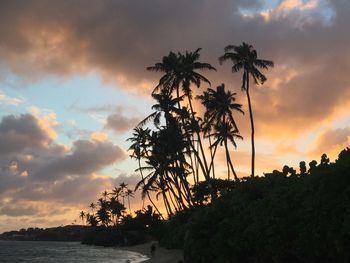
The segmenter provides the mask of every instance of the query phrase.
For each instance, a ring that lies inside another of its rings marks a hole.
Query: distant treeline
[[[9,240],[32,241],[82,241],[87,234],[93,230],[90,226],[68,225],[67,226],[47,228],[46,229],[40,228],[33,228],[21,229],[18,231],[10,231],[0,234],[0,240]]]

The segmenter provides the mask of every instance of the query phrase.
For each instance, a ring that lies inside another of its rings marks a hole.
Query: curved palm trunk
[[[228,148],[227,141],[225,141],[225,148],[227,161],[228,169],[232,169],[231,170],[236,181],[238,181],[239,180],[237,175],[234,169],[231,158],[230,159],[230,154]],[[229,177],[228,180],[230,179]]]
[[[129,195],[127,196],[128,200],[128,204],[129,210],[130,215],[131,215],[131,211],[130,200],[130,196]]]
[[[212,167],[212,164],[214,159],[215,151],[213,154],[213,150],[211,146],[212,146],[211,137],[210,133],[208,137],[209,141],[209,146],[211,158],[211,162],[209,168],[209,174],[211,169],[212,168],[213,168],[213,174],[212,173],[213,179],[215,179],[215,168],[214,166]]]
[[[157,212],[164,221],[164,218],[157,207],[154,203],[150,196],[149,192],[148,191],[147,189],[146,193],[149,200]],[[141,176],[143,182],[144,179],[143,174],[141,169],[140,170],[140,172]],[[139,168],[142,168],[141,167],[141,162],[139,158],[138,159]],[[143,201],[143,207],[144,205],[144,199]],[[145,187],[145,182],[144,185]]]
[[[209,168],[209,173],[211,170],[212,167],[213,169],[213,179],[215,179],[214,167],[215,165],[214,166],[214,161],[218,145],[217,143],[214,148],[214,151],[212,153],[212,157],[211,162]]]
[[[198,139],[198,141],[201,153],[202,156],[205,169],[205,173],[207,174],[208,179],[210,179],[210,175],[206,158],[204,151],[204,149],[202,143],[201,137],[199,132],[198,131],[196,132]],[[192,116],[194,119],[194,112],[190,96],[188,93],[188,99]]]
[[[254,125],[253,113],[252,109],[250,96],[249,91],[249,75],[250,74],[246,73],[247,78],[246,79],[246,91],[248,102],[249,112],[250,116],[251,130],[251,143],[252,149],[251,168],[251,177],[254,177],[255,175],[255,151],[254,132],[255,132]]]

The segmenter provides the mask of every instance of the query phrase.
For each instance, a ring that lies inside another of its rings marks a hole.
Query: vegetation
[[[155,192],[157,200],[161,196],[168,217],[185,210],[192,209],[203,202],[198,200],[191,189],[200,189],[200,185],[206,187],[210,193],[210,199],[215,199],[219,194],[213,183],[219,176],[215,172],[216,165],[215,158],[219,149],[224,152],[227,166],[227,179],[239,181],[231,156],[230,147],[237,147],[236,140],[244,138],[240,135],[235,118],[235,114],[243,114],[242,105],[236,103],[236,94],[225,88],[225,84],[221,84],[214,89],[210,87],[200,95],[194,96],[193,86],[199,88],[204,84],[211,85],[209,80],[200,71],[216,69],[208,63],[200,61],[200,48],[193,52],[177,53],[171,52],[155,65],[147,68],[149,70],[163,73],[151,96],[156,102],[152,107],[153,113],[140,122],[134,130],[133,136],[129,140],[131,144],[130,148],[132,152],[131,157],[138,161],[141,180],[135,189],[141,189],[143,198],[147,197],[154,206],[151,192]],[[257,68],[267,69],[272,66],[274,62],[257,58],[257,52],[249,45],[245,43],[239,46],[230,46],[226,47],[224,56],[218,58],[221,62],[229,59],[233,61],[233,72],[244,69],[242,89],[247,92],[252,131],[252,176],[254,176],[254,160],[255,156],[254,139],[254,126],[249,91],[249,78],[252,77],[257,85],[266,82],[266,78]],[[194,107],[194,101],[200,104],[204,112],[201,116]]]
[[[232,158],[230,147],[237,147],[236,141],[242,138],[235,120],[236,114],[243,114],[242,106],[235,101],[236,94],[226,89],[224,83],[214,88],[209,87],[199,95],[195,96],[192,87],[200,88],[202,83],[211,85],[210,81],[199,72],[203,70],[216,70],[208,63],[200,62],[200,49],[183,54],[171,52],[158,63],[147,69],[163,73],[152,94],[156,102],[151,109],[155,111],[139,123],[130,139],[132,155],[138,162],[141,179],[136,188],[141,189],[143,198],[148,198],[154,205],[153,197],[162,199],[169,219],[161,226],[157,236],[162,245],[169,247],[180,247],[184,249],[186,261],[192,263],[221,262],[348,262],[350,258],[349,248],[350,242],[350,176],[350,149],[342,150],[336,163],[331,163],[326,155],[322,156],[320,165],[315,161],[310,162],[308,170],[305,162],[301,162],[299,172],[285,165],[281,171],[274,171],[262,177],[255,177],[254,121],[250,95],[250,77],[257,84],[262,84],[267,80],[260,70],[275,66],[272,61],[259,59],[256,52],[251,45],[244,43],[239,46],[226,46],[224,55],[219,58],[220,63],[229,60],[233,63],[232,72],[243,71],[242,88],[247,96],[251,129],[252,157],[251,162],[251,176],[246,178],[238,178]],[[216,154],[219,150],[223,151],[226,161],[227,175],[217,174]],[[199,106],[204,110],[195,109],[194,105]]]
[[[90,204],[90,211],[88,212],[81,211],[79,215],[80,219],[90,225],[92,230],[85,235],[82,241],[85,244],[108,246],[113,246],[117,245],[121,246],[126,245],[133,245],[148,241],[154,233],[161,223],[161,215],[153,210],[153,206],[148,206],[140,210],[136,210],[133,217],[131,213],[130,202],[130,197],[133,197],[133,191],[129,189],[127,184],[121,183],[119,187],[115,187],[109,194],[106,190],[101,194],[101,198],[98,199],[97,206],[94,202]],[[127,210],[124,205],[127,200],[129,208],[129,214]]]
[[[179,247],[184,248],[186,261],[192,263],[221,262],[349,262],[350,258],[349,246],[350,242],[350,148],[341,151],[335,163],[330,163],[326,155],[322,156],[320,164],[315,161],[310,162],[310,168],[305,172],[305,162],[301,162],[299,173],[286,165],[282,171],[274,171],[262,177],[247,178],[236,184],[220,198],[208,205],[197,209],[186,216],[180,214],[170,220],[165,227],[167,229],[161,239],[163,244],[169,247]]]
[[[186,262],[196,263],[217,262],[350,262],[350,148],[343,150],[332,164],[326,154],[322,155],[320,165],[315,161],[310,162],[308,168],[305,162],[300,162],[299,172],[285,165],[281,171],[276,170],[261,177],[255,177],[254,121],[250,95],[250,77],[257,84],[263,84],[267,79],[259,70],[275,66],[272,61],[260,59],[251,45],[243,43],[239,46],[227,46],[218,61],[231,60],[233,72],[243,71],[242,88],[247,96],[251,129],[252,158],[251,163],[251,176],[239,179],[231,155],[237,146],[237,140],[242,140],[236,120],[237,114],[243,114],[242,105],[236,102],[236,94],[227,89],[224,83],[213,89],[209,80],[202,74],[204,70],[217,70],[207,62],[200,62],[200,48],[193,52],[177,53],[171,52],[160,62],[146,69],[163,73],[152,94],[155,103],[152,107],[153,112],[138,124],[129,140],[131,157],[137,161],[141,178],[133,191],[124,182],[110,192],[104,191],[96,203],[91,203],[88,212],[80,211],[79,218],[91,226],[83,241],[87,244],[104,245],[132,245],[156,238],[164,247],[184,249]],[[137,190],[141,190],[142,196],[152,204],[132,213],[129,200]],[[225,157],[227,172],[218,175],[217,155],[220,150]],[[166,215],[162,215],[154,200],[162,200]],[[201,88],[203,83],[210,86],[202,92],[194,91],[193,87]]]
[[[82,241],[85,236],[89,234],[92,230],[89,226],[69,225],[66,226],[54,227],[45,229],[39,228],[33,228],[21,229],[18,231],[11,231],[0,234],[0,240],[9,240],[32,241]]]
[[[267,80],[265,75],[263,75],[258,69],[268,69],[268,67],[273,67],[274,65],[273,61],[266,60],[258,58],[256,50],[254,50],[252,46],[248,44],[243,42],[241,46],[228,45],[225,49],[225,54],[219,58],[220,63],[230,59],[233,63],[232,72],[237,72],[243,69],[242,86],[242,90],[246,92],[248,103],[249,112],[251,128],[252,159],[251,164],[251,176],[254,177],[255,173],[255,154],[254,131],[255,133],[253,114],[250,96],[249,90],[250,86],[249,83],[250,75],[256,84],[263,84]]]

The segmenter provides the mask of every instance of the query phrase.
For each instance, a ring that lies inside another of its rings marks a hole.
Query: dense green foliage
[[[177,219],[172,219],[168,224],[170,232],[163,237],[163,243],[177,247],[184,247],[185,255],[187,262],[195,263],[255,262],[349,262],[350,257],[350,150],[349,148],[340,153],[338,160],[334,163],[329,163],[329,159],[323,154],[320,165],[315,165],[315,161],[310,163],[310,168],[306,173],[302,161],[299,174],[285,165],[282,172],[275,171],[262,177],[248,178],[234,186],[232,190],[206,207],[200,208],[191,215],[184,219],[182,215]]]

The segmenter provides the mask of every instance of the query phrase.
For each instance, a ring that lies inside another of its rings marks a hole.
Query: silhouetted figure
[[[151,251],[151,256],[153,257],[155,254],[156,248],[155,244],[152,244],[150,249]]]

